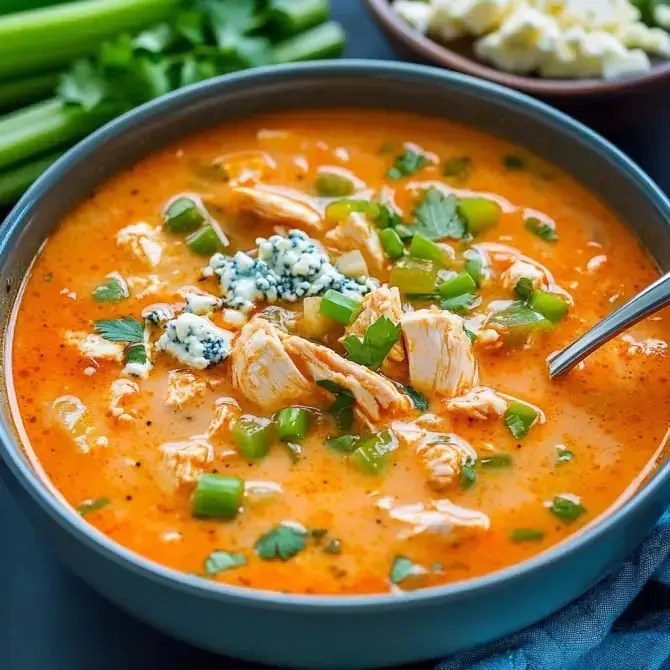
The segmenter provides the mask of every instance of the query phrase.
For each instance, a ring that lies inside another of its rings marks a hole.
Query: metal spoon
[[[667,273],[628,301],[594,326],[577,340],[555,355],[548,362],[549,374],[552,379],[570,370],[590,354],[621,332],[643,319],[670,304],[670,273]]]

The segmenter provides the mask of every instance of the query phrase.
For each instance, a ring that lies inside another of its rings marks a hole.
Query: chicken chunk
[[[514,290],[520,279],[525,278],[531,282],[533,289],[539,289],[546,288],[546,279],[544,273],[536,266],[524,261],[516,260],[501,274],[501,282],[504,288]]]
[[[477,383],[478,376],[477,365],[472,350],[472,344],[464,328],[464,323],[461,317],[445,311],[424,309],[405,314],[402,319],[401,323],[409,365],[410,380],[414,388],[429,396],[453,397],[462,393]]]
[[[208,438],[212,439],[219,435],[224,436],[230,430],[232,423],[240,414],[240,408],[236,401],[232,398],[220,398],[215,405],[215,414],[208,427],[207,434]]]
[[[324,346],[316,344],[297,336],[290,336],[283,342],[289,355],[304,365],[315,382],[325,380],[333,382],[339,386],[350,391],[354,396],[357,407],[371,421],[376,422],[383,418],[408,412],[413,408],[409,398],[403,394],[389,381],[382,376],[356,363],[351,362]]]
[[[253,213],[260,217],[293,226],[307,228],[312,231],[320,231],[323,226],[323,219],[318,210],[300,198],[299,194],[293,195],[288,192],[261,185],[253,187],[237,187],[232,189],[231,205],[236,211]]]
[[[466,416],[466,417],[483,420],[489,418],[502,416],[505,412],[508,405],[507,401],[492,390],[484,387],[480,387],[472,389],[464,395],[450,399],[446,405],[448,411]]]
[[[133,395],[139,392],[139,388],[138,384],[127,379],[118,379],[111,384],[110,393],[109,412],[119,421],[131,421],[135,418],[132,412],[125,407],[128,398]]]
[[[234,386],[249,400],[270,411],[299,400],[308,398],[315,390],[292,361],[285,348],[285,344],[282,340],[280,331],[262,317],[255,317],[243,327],[239,336],[234,345],[232,355],[232,377]]]
[[[428,433],[417,443],[416,452],[428,476],[428,484],[434,489],[439,491],[448,487],[459,478],[463,466],[470,460],[474,461],[478,456],[470,444],[455,434],[440,434]]]
[[[158,231],[145,222],[141,222],[126,227],[118,231],[116,239],[117,246],[128,249],[139,259],[143,261],[152,267],[156,267],[160,263],[163,247],[156,238]]]
[[[65,341],[68,345],[75,346],[83,356],[94,359],[109,360],[117,362],[122,362],[124,354],[124,349],[123,345],[117,342],[111,342],[98,335],[77,331],[66,331],[65,336]]]
[[[165,462],[176,479],[177,484],[194,482],[203,471],[205,465],[211,462],[213,458],[213,448],[206,440],[200,437],[194,437],[187,441],[166,443],[158,447]]]
[[[375,228],[363,214],[354,212],[325,235],[326,244],[330,245],[342,251],[360,250],[365,258],[368,268],[374,272],[382,269],[387,261],[379,237]]]
[[[168,376],[168,390],[165,401],[167,405],[171,407],[180,408],[191,401],[203,396],[207,386],[205,381],[197,378],[194,374],[186,370],[171,370]]]
[[[363,298],[361,312],[353,323],[346,328],[345,335],[352,335],[363,338],[369,326],[376,322],[380,317],[384,316],[396,324],[400,322],[402,317],[402,305],[399,290],[395,287],[382,286]],[[388,355],[390,359],[399,362],[405,361],[405,352],[403,343],[400,339],[393,347]]]

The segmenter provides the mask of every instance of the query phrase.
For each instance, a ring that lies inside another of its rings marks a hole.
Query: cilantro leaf
[[[204,567],[205,573],[209,576],[213,576],[221,572],[245,565],[247,561],[246,557],[240,553],[233,553],[222,550],[215,550],[207,557],[204,563]]]
[[[429,408],[429,401],[425,395],[410,385],[401,385],[401,386],[406,395],[408,395],[412,401],[416,409],[420,411],[427,411]]]
[[[442,300],[440,304],[442,309],[456,313],[460,313],[470,311],[478,297],[476,294],[468,293]]]
[[[419,232],[431,240],[437,240],[445,238],[460,239],[465,237],[467,229],[465,221],[458,212],[458,199],[451,194],[446,194],[436,187],[430,187],[425,193],[421,202],[414,210],[415,223],[408,227],[415,233]]]
[[[143,364],[147,363],[148,357],[146,347],[144,343],[139,343],[137,344],[133,344],[126,349],[125,356],[125,363],[132,363]]]
[[[563,496],[555,496],[548,509],[558,518],[565,523],[572,523],[587,510],[580,503]]]
[[[396,180],[401,179],[404,177],[413,175],[418,172],[431,162],[425,155],[416,152],[411,149],[406,147],[401,155],[396,157],[393,165],[386,173],[388,178]]]
[[[164,22],[155,25],[143,31],[136,36],[133,41],[133,46],[137,49],[158,55],[173,45],[177,38],[177,34],[171,25]]]
[[[104,320],[98,320],[94,322],[96,332],[109,341],[115,342],[138,343],[143,342],[144,336],[144,323],[131,317],[121,317],[123,318]]]
[[[468,457],[461,469],[460,482],[460,486],[462,490],[467,490],[473,486],[476,482],[477,477],[476,468],[476,460],[472,458]]]
[[[533,292],[533,285],[531,280],[527,277],[521,277],[518,281],[514,289],[516,294],[522,301],[527,302],[530,298]]]
[[[76,510],[79,515],[84,516],[89,513],[100,509],[104,507],[109,504],[109,500],[105,497],[101,498],[86,500],[79,505]]]
[[[389,577],[392,584],[397,584],[409,577],[425,574],[425,569],[421,566],[416,564],[408,558],[399,555],[394,558]]]
[[[324,379],[315,381],[317,385],[335,395],[335,399],[327,411],[334,416],[339,427],[344,430],[348,430],[353,424],[353,407],[355,400],[353,393],[350,391],[329,380]]]
[[[254,545],[257,555],[263,560],[270,560],[279,559],[283,561],[288,560],[296,555],[304,549],[306,545],[306,532],[292,526],[284,525],[280,524],[259,538]]]
[[[96,68],[89,59],[81,59],[76,61],[70,69],[62,75],[56,92],[64,102],[80,105],[84,110],[88,111],[100,104],[107,94],[107,88],[105,82],[100,76]]]
[[[525,228],[533,234],[547,242],[553,242],[558,240],[559,238],[554,227],[548,223],[541,220],[535,217],[530,217],[525,220]]]
[[[362,340],[355,336],[351,335],[345,337],[343,343],[351,361],[364,365],[373,370],[379,370],[387,356],[400,337],[401,329],[400,324],[395,324],[385,316],[381,317],[368,327]]]
[[[209,0],[201,3],[209,19],[209,22],[217,44],[223,49],[235,49],[246,35],[262,26],[266,19],[262,14],[256,12],[256,3],[248,0],[226,0],[226,2],[220,2],[213,0]]]
[[[96,288],[93,292],[93,297],[96,302],[115,302],[129,297],[129,293],[124,281],[118,276],[113,275],[108,277],[107,281]]]

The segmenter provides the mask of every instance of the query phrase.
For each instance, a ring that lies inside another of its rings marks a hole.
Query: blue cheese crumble
[[[345,276],[331,264],[327,255],[315,241],[301,230],[291,230],[286,237],[278,235],[256,240],[258,250],[257,259],[243,252],[238,252],[232,257],[217,253],[210,259],[209,272],[217,275],[222,292],[224,305],[246,312],[252,310],[256,302],[273,303],[279,301],[296,302],[307,297],[321,295],[331,288],[357,300],[379,286],[378,282],[371,278],[354,279]]]
[[[167,323],[164,332],[155,344],[158,350],[168,352],[183,364],[196,369],[204,369],[220,363],[228,357],[231,351],[231,342],[233,334],[216,326],[208,319],[191,313],[185,312]]]

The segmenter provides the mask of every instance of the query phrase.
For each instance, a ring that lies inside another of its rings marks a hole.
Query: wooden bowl
[[[614,80],[594,79],[568,80],[550,79],[512,74],[494,68],[476,59],[472,47],[472,40],[456,40],[447,46],[422,34],[404,21],[392,8],[389,0],[365,0],[372,17],[380,26],[395,49],[404,57],[434,64],[481,78],[555,102],[585,102],[589,99],[626,94],[654,88],[670,80],[670,59],[654,62],[651,70],[633,77]]]

